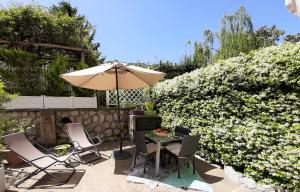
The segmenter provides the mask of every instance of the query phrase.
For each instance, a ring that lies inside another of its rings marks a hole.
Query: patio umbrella
[[[165,73],[139,67],[116,61],[110,63],[102,64],[98,66],[93,67],[77,71],[64,74],[60,77],[67,81],[71,84],[75,86],[89,89],[98,90],[117,90],[118,121],[118,127],[121,128],[120,139],[120,150],[113,153],[113,157],[116,159],[127,159],[131,157],[131,154],[126,152],[122,150],[123,144],[123,131],[121,126],[120,125],[120,108],[119,89],[125,90],[128,89],[133,89],[142,88],[146,86],[151,86],[153,85],[164,77]]]

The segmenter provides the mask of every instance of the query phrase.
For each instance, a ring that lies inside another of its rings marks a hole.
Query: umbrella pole
[[[121,126],[120,117],[120,102],[119,98],[118,75],[118,69],[119,68],[115,67],[116,81],[117,100],[118,116],[118,121],[117,125],[120,130],[120,150],[118,151],[114,151],[113,154],[113,158],[119,160],[125,160],[131,158],[131,154],[128,152],[122,150],[123,144],[123,127]]]
[[[120,153],[122,153],[123,141],[123,127],[121,126],[120,117],[120,103],[119,92],[118,83],[118,79],[117,68],[115,69],[116,77],[116,86],[117,96],[117,100],[118,116],[118,129],[120,129]]]

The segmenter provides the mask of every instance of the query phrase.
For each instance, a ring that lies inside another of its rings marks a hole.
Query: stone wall
[[[114,109],[98,109],[100,110],[92,109],[75,109],[73,110],[51,110],[55,112],[54,113],[57,144],[66,143],[68,140],[67,136],[60,121],[63,117],[69,117],[73,122],[82,123],[85,128],[92,137],[98,135],[101,139],[112,141],[117,139],[120,133],[120,129],[117,124],[118,120],[118,111]],[[26,125],[30,125],[31,128],[26,131],[29,136],[35,137],[38,142],[41,136],[41,131],[40,133],[41,125],[41,115],[40,111],[5,111],[7,112],[2,112],[0,118],[4,120],[15,120],[19,122],[23,121]],[[126,138],[128,138],[128,114],[129,110],[123,108],[120,113],[121,115],[120,121]]]

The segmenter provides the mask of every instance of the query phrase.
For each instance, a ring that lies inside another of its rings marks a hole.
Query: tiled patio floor
[[[118,143],[105,143],[100,148],[102,156],[101,160],[97,161],[92,165],[81,165],[75,168],[78,170],[66,185],[53,187],[53,186],[46,188],[42,188],[42,185],[47,184],[48,181],[36,180],[41,177],[45,178],[43,173],[40,174],[20,185],[19,188],[11,188],[7,191],[57,191],[61,192],[67,191],[90,192],[150,192],[151,190],[149,187],[143,184],[127,183],[124,171],[129,169],[133,159],[127,160],[117,161],[113,159],[109,159],[108,157],[112,152],[113,150],[118,148]],[[196,167],[198,172],[205,181],[213,188],[214,192],[251,192],[247,189],[234,184],[224,177],[224,171],[221,169],[206,163],[200,160],[196,160]],[[191,190],[184,190],[159,186],[153,191],[162,192],[193,191]],[[134,148],[131,144],[127,143],[126,150],[133,152]],[[59,165],[55,167],[61,166]]]

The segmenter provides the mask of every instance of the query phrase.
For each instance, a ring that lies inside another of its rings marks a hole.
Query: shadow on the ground
[[[65,184],[61,184],[60,182],[53,180],[50,176],[46,175],[36,181],[32,186],[28,187],[28,189],[64,189],[75,188],[81,180],[84,174],[85,174],[85,170],[81,170],[77,169],[76,171],[71,177]],[[72,173],[68,170],[63,171],[62,169],[53,171],[51,171],[52,174],[62,180],[66,180]]]
[[[216,176],[209,174],[205,173],[214,169],[218,169],[218,167],[211,165],[208,163],[202,160],[198,159],[197,158],[195,164],[196,166],[196,170],[199,174],[204,180],[206,182],[210,184],[216,183],[221,181],[225,178],[221,176]],[[133,146],[124,150],[127,151],[131,153],[132,154],[132,158],[127,160],[115,160],[115,167],[114,174],[119,175],[127,175],[128,171],[131,167],[133,162],[134,157],[135,147]],[[161,169],[164,169],[164,167],[161,167]]]
[[[132,157],[130,159],[122,160],[113,160],[115,161],[115,165],[114,174],[119,175],[126,175],[126,173],[125,172],[130,169],[133,161],[135,147],[131,146],[132,147],[128,147],[122,151],[126,151],[132,154]]]

